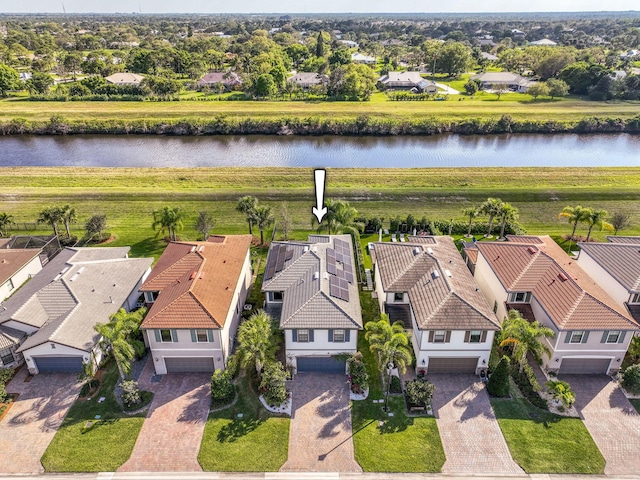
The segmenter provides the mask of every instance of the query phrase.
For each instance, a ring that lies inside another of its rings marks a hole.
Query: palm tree
[[[131,368],[131,362],[135,356],[134,340],[132,338],[132,334],[136,333],[146,313],[146,309],[144,307],[132,312],[128,312],[122,308],[110,316],[110,322],[105,324],[99,323],[94,326],[95,331],[101,335],[100,343],[103,349],[111,351],[119,371],[121,380],[125,380],[125,375],[129,375]]]
[[[252,227],[255,223],[255,211],[259,200],[255,197],[247,195],[239,199],[236,209],[238,211],[245,214],[247,221],[249,225],[249,234],[252,235]]]
[[[276,343],[274,339],[272,321],[271,317],[263,310],[259,310],[248,319],[241,324],[238,330],[238,343],[237,354],[241,365],[245,368],[251,364],[255,365],[256,372],[260,378],[265,363],[269,360],[275,360],[275,355]]]
[[[39,212],[39,216],[36,223],[47,223],[52,226],[55,236],[58,236],[58,224],[62,219],[63,212],[57,207],[47,207]]]
[[[155,230],[159,228],[158,234],[167,232],[169,235],[171,240],[173,241],[177,240],[176,232],[183,229],[183,224],[184,212],[178,207],[172,208],[165,205],[161,210],[157,210],[153,212],[154,221],[151,226]]]
[[[467,217],[469,218],[468,228],[468,232],[465,236],[466,238],[470,238],[472,237],[471,232],[473,219],[477,217],[479,214],[478,209],[475,207],[470,207],[462,209],[462,213]]]
[[[573,225],[571,234],[570,239],[574,239],[576,229],[579,222],[584,222],[587,214],[588,214],[589,208],[585,208],[580,205],[574,207],[570,206],[566,206],[558,216],[558,218],[567,218],[568,222]]]
[[[550,380],[545,383],[547,390],[553,397],[555,399],[561,402],[565,407],[569,408],[572,406],[576,399],[575,393],[572,391],[570,386],[568,382],[559,380]]]
[[[530,322],[522,317],[519,311],[513,309],[509,311],[508,316],[504,321],[502,326],[500,346],[511,345],[513,348],[512,353],[512,357],[519,362],[521,372],[526,361],[527,353],[531,352],[538,363],[542,362],[543,353],[550,356],[551,352],[550,348],[542,341],[542,338],[552,338],[555,336],[553,331],[539,323],[538,321]]]
[[[318,226],[317,231],[327,230],[328,235],[347,232],[358,234],[363,225],[354,220],[358,214],[357,210],[346,201],[340,200],[327,199],[325,205],[327,208],[327,213],[322,223]]]
[[[70,230],[70,223],[76,223],[77,219],[76,210],[68,204],[61,208],[60,207],[61,219],[64,224],[67,233],[67,237],[71,237]]]
[[[614,229],[609,223],[604,220],[608,214],[606,210],[602,210],[586,209],[588,210],[585,215],[585,222],[589,225],[588,232],[586,240],[588,243],[593,228],[596,226],[600,227],[600,231],[604,228],[609,229]]]
[[[274,218],[271,207],[267,206],[257,206],[255,210],[255,222],[260,231],[260,240],[261,244],[264,244],[264,230],[273,224]]]
[[[512,222],[518,219],[518,209],[510,204],[505,202],[501,205],[500,210],[498,215],[501,221],[501,226],[499,239],[505,240],[504,233],[507,222]]]
[[[215,226],[215,222],[212,215],[206,211],[201,211],[198,213],[198,217],[196,221],[195,228],[198,232],[202,234],[202,239],[206,241],[209,235],[210,230]]]
[[[479,211],[481,214],[488,215],[489,218],[488,223],[488,232],[484,237],[491,238],[492,236],[492,230],[494,218],[499,214],[501,207],[503,203],[500,198],[489,198],[480,206]]]
[[[6,234],[6,230],[5,230],[7,226],[12,224],[13,222],[13,216],[8,214],[5,212],[1,213],[0,214],[0,236],[4,236]]]
[[[387,314],[381,314],[380,320],[376,322],[370,322],[365,325],[365,337],[369,343],[371,351],[377,354],[379,371],[383,374],[386,368],[388,371],[388,378],[384,409],[386,412],[391,379],[391,372],[392,366],[397,367],[401,373],[406,373],[406,367],[411,365],[412,361],[412,356],[410,346],[410,335],[405,331],[403,323],[399,321],[391,324]]]

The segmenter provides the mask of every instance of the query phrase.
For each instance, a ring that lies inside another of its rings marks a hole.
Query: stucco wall
[[[624,303],[628,302],[630,295],[629,291],[619,283],[584,250],[583,249],[580,253],[577,261],[581,268],[620,305],[625,308]]]
[[[27,366],[31,374],[37,374],[38,372],[35,362],[31,357],[38,356],[49,356],[53,357],[76,356],[82,356],[84,361],[88,361],[90,357],[89,352],[70,347],[52,342],[47,342],[24,351],[23,353]],[[52,344],[56,346],[52,349]]]
[[[190,329],[176,329],[177,338],[178,342],[157,342],[155,336],[155,329],[145,330],[152,353],[155,369],[157,374],[166,374],[166,368],[163,359],[165,357],[214,357],[214,365],[216,369],[221,369],[225,366],[221,344],[220,330],[213,330],[213,334],[214,342],[208,342],[198,343],[192,341]]]
[[[497,303],[496,317],[501,323],[507,315],[507,311],[505,305],[508,296],[504,288],[482,254],[479,252],[474,274],[474,278],[480,289],[484,295],[490,307],[493,308],[495,301]]]
[[[0,299],[5,300],[14,292],[26,281],[32,276],[38,273],[42,268],[41,262],[37,254],[33,259],[26,264],[22,269],[14,274],[11,278],[14,288],[9,290],[9,282],[4,282],[0,287]],[[38,252],[34,249],[34,253]]]

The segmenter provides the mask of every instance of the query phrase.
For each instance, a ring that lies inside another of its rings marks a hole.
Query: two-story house
[[[616,372],[619,368],[632,336],[638,329],[638,325],[620,305],[609,295],[570,257],[548,236],[528,237],[508,236],[508,242],[476,242],[478,253],[474,277],[498,318],[505,318],[509,309],[519,310],[524,317],[532,321],[537,320],[554,331],[554,339],[544,339],[552,354],[543,359],[543,368],[562,374],[598,373],[602,374]]]
[[[447,236],[435,236],[419,237],[409,237],[408,243],[375,243],[375,289],[381,310],[389,315],[391,322],[401,320],[412,333],[412,342],[416,360],[416,369],[431,373],[478,373],[487,367],[494,335],[500,328],[500,324],[478,287],[451,238]]]
[[[307,242],[273,242],[270,248],[264,273],[262,291],[266,292],[266,310],[279,319],[280,328],[284,330],[287,364],[297,372],[345,372],[345,358],[335,358],[336,354],[353,353],[357,350],[357,333],[363,326],[351,236],[347,235],[310,235]]]
[[[173,242],[168,245],[142,287],[149,310],[141,326],[147,343],[151,350],[156,374],[188,372],[212,372],[216,369],[223,369],[232,350],[243,307],[251,284],[250,235],[216,235],[203,242]]]

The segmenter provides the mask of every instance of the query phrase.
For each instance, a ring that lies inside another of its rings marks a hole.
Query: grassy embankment
[[[82,237],[84,223],[93,213],[107,214],[108,231],[116,237],[111,246],[131,245],[134,256],[159,255],[165,245],[151,228],[153,210],[165,205],[181,207],[187,214],[180,236],[184,239],[196,239],[198,235],[193,227],[198,211],[208,210],[217,221],[213,233],[247,233],[247,226],[243,215],[234,210],[240,195],[256,195],[261,203],[273,206],[277,215],[281,202],[286,201],[294,222],[295,236],[302,239],[310,229],[311,207],[314,201],[312,169],[290,168],[130,169],[6,167],[2,169],[3,189],[0,195],[0,211],[13,215],[15,223],[35,222],[39,211],[49,205],[71,204],[77,209],[78,219],[71,232]],[[556,217],[564,206],[579,204],[614,211],[630,212],[633,226],[620,233],[640,235],[640,168],[621,167],[617,168],[541,168],[387,169],[328,169],[327,196],[346,199],[363,215],[384,217],[386,226],[389,218],[411,214],[418,218],[466,220],[461,213],[461,208],[478,205],[489,196],[497,196],[519,208],[521,223],[528,233],[559,235],[570,233],[569,225]],[[37,231],[42,234],[49,231],[48,225],[40,225]],[[603,239],[607,232],[594,231],[596,238]],[[586,226],[579,226],[577,234],[586,235]],[[270,230],[265,232],[265,238],[271,238]],[[25,230],[14,230],[10,233],[20,233]]]

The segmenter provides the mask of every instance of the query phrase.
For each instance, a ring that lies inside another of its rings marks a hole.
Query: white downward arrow
[[[316,206],[312,207],[312,212],[320,223],[326,214],[327,212],[327,207],[324,206],[324,195],[325,187],[326,171],[323,169],[315,169],[314,172],[315,189],[316,197]]]

